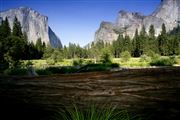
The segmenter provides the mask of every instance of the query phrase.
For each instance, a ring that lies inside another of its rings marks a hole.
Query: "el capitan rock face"
[[[101,23],[100,27],[95,34],[95,41],[102,40],[105,42],[111,42],[115,40],[117,40],[119,34],[128,35],[132,38],[134,35],[136,29],[138,29],[140,31],[143,25],[145,26],[147,32],[148,32],[150,25],[154,25],[156,37],[161,31],[161,27],[163,23],[167,26],[166,27],[167,31],[171,30],[175,27],[177,27],[180,22],[180,0],[162,0],[160,4],[156,10],[150,15],[149,16],[145,16],[139,13],[133,12],[121,11],[118,13],[118,17],[116,22],[115,23],[103,22],[103,26]],[[106,26],[105,28],[103,27]]]
[[[36,43],[37,39],[40,38],[41,38],[41,40],[47,44],[50,43],[52,47],[62,47],[61,41],[60,40],[51,29],[48,25],[48,17],[45,16],[30,8],[26,7],[18,7],[20,8],[10,9],[6,11],[1,11],[0,14],[0,18],[6,19],[5,18],[7,17],[10,24],[11,30],[13,26],[13,22],[16,15],[17,18],[20,22],[22,27],[22,31],[26,33],[29,41],[35,43]]]

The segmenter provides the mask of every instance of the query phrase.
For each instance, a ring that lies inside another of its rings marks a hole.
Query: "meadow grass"
[[[138,58],[130,58],[130,60],[126,61],[124,61],[120,58],[113,58],[112,63],[116,63],[119,64],[120,67],[147,67],[151,66],[150,63],[152,61],[142,61],[140,57]],[[32,64],[33,62],[33,67],[36,69],[44,69],[48,67],[54,67],[69,66],[73,66],[73,61],[77,59],[65,59],[62,61],[58,62],[53,65],[49,65],[46,61],[47,60],[31,60]],[[84,65],[91,64],[96,60],[92,59],[82,59],[83,61],[82,65],[83,64]],[[180,66],[180,56],[176,56],[176,64],[175,62],[174,66]],[[27,61],[22,61],[25,63],[27,63]],[[164,59],[165,58],[167,57],[160,57]]]

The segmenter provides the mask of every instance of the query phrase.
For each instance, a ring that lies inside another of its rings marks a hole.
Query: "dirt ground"
[[[14,76],[8,77],[0,76],[0,118],[2,120],[1,117],[5,117],[7,120],[16,118],[24,120],[49,120],[48,116],[52,115],[53,111],[63,106],[68,106],[74,104],[85,107],[86,106],[92,104],[102,105],[107,104],[114,106],[117,106],[118,109],[125,109],[134,114],[139,115],[147,120],[180,120],[180,67],[164,67],[162,68],[155,68],[133,69],[124,69],[119,71],[111,72],[97,72],[85,73],[57,75],[48,76],[30,77],[22,77]]]

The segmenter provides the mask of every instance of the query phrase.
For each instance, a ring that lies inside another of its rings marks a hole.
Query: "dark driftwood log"
[[[0,100],[1,110],[6,111],[1,114],[7,113],[6,114],[16,110],[19,107],[24,110],[38,106],[42,106],[34,110],[32,111],[39,111],[43,108],[44,109],[55,109],[63,105],[70,105],[73,103],[83,106],[87,106],[89,104],[108,104],[115,105],[121,109],[127,109],[136,113],[140,113],[147,114],[149,118],[154,120],[161,119],[174,120],[179,118],[180,112],[179,105],[180,107],[180,67],[167,67],[163,68],[159,68],[137,69],[129,69],[123,70],[116,72],[102,72],[82,73],[78,74],[56,75],[50,76],[28,77],[0,77]],[[25,116],[30,114],[28,113],[24,112]]]

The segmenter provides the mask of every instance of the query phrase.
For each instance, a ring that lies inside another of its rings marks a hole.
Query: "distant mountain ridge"
[[[136,28],[137,29],[140,31],[143,25],[145,26],[147,33],[149,30],[150,25],[154,25],[155,30],[155,34],[157,37],[161,31],[161,27],[163,23],[166,25],[167,32],[178,26],[179,23],[180,25],[180,0],[161,0],[161,2],[159,6],[157,8],[151,15],[147,16],[141,14],[136,12],[129,12],[121,10],[118,14],[118,17],[116,22],[114,23],[106,22],[102,22],[99,29],[96,31],[95,36],[95,42],[101,40],[105,42],[109,42],[110,43],[118,38],[119,34],[128,35],[132,38],[134,36],[135,32]]]
[[[13,22],[16,15],[17,18],[20,22],[22,27],[22,31],[26,33],[29,41],[35,43],[36,43],[37,39],[40,38],[41,38],[42,42],[45,42],[46,44],[50,43],[52,47],[62,47],[62,45],[60,39],[56,35],[51,29],[48,24],[48,17],[43,15],[42,15],[36,11],[28,7],[18,7],[20,8],[10,9],[6,11],[0,11],[0,22],[3,18],[4,19],[7,17],[10,24],[11,30],[13,26]]]

